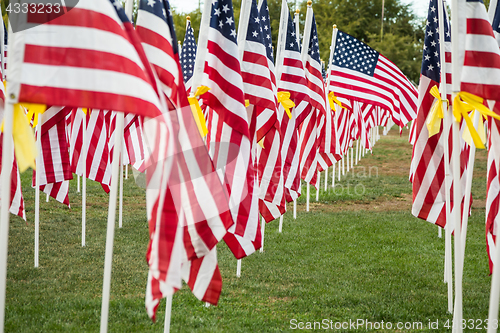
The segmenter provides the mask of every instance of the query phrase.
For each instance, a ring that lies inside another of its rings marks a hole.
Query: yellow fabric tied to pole
[[[19,169],[21,173],[30,167],[34,170],[36,169],[35,159],[37,154],[36,143],[33,132],[30,126],[30,124],[25,115],[23,107],[19,103],[15,103],[13,110],[13,141],[15,154]],[[45,105],[29,104],[34,112],[43,113],[38,111],[42,109],[45,110]],[[1,130],[3,133],[4,123],[2,120]]]
[[[484,133],[481,135],[477,132],[469,116],[468,112],[475,109],[484,117],[490,116],[500,121],[500,116],[488,109],[483,103],[484,99],[475,95],[465,92],[459,92],[454,99],[453,112],[456,122],[460,122],[461,118],[463,117],[466,123],[469,134],[475,146],[480,149],[485,149],[484,142],[485,144],[486,140]],[[480,127],[483,132],[485,127]],[[481,120],[479,124],[482,124],[482,120]]]
[[[34,129],[38,123],[39,115],[43,113],[46,109],[46,105],[41,104],[25,103],[21,103],[21,106],[27,109],[29,111],[27,112],[26,117],[29,123],[33,118],[33,127]],[[34,120],[33,117],[34,115]]]
[[[441,123],[441,119],[444,119],[443,100],[439,92],[437,86],[433,86],[430,91],[431,95],[436,98],[436,100],[429,113],[426,120],[426,125],[429,133],[429,137],[431,137],[439,132]],[[449,102],[446,100],[447,104]]]
[[[208,132],[205,119],[197,98],[198,96],[202,95],[207,92],[210,88],[206,86],[199,86],[193,96],[188,97],[188,98],[193,116],[198,128],[200,133],[202,137],[206,136]]]
[[[334,94],[334,93],[332,90],[330,93],[329,91],[328,97],[331,110],[335,111],[335,104],[339,105],[341,108],[346,109],[342,104],[337,98]]]
[[[290,111],[291,108],[295,107],[295,103],[290,99],[290,92],[286,91],[279,91],[277,94],[278,99],[278,103],[281,103],[287,114],[290,119],[292,118],[292,115]]]

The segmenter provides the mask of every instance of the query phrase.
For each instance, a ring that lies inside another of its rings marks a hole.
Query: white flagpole
[[[119,178],[119,170],[121,147],[120,143],[123,137],[124,117],[123,112],[117,112],[115,130],[115,142],[113,151],[112,174],[109,199],[107,230],[106,242],[105,259],[103,283],[102,303],[101,314],[101,321],[100,332],[103,333],[107,332],[110,290],[112,264],[114,233],[116,214],[116,207]]]
[[[354,147],[351,147],[351,169],[355,168],[354,167]]]
[[[441,238],[442,238],[442,228],[438,226],[438,237]]]
[[[34,239],[34,266],[35,268],[39,267],[39,224],[40,220],[39,216],[40,204],[40,176],[38,171],[35,174],[35,234]],[[41,129],[42,115],[38,115],[38,120],[36,138],[36,143],[37,151],[41,152]],[[40,165],[41,154],[38,153],[36,157],[36,168]]]
[[[283,215],[281,215],[279,219],[279,233],[282,233],[283,219]]]
[[[455,332],[462,333],[462,271],[460,264],[462,261],[462,243],[461,216],[460,211],[461,205],[455,204],[452,215],[452,220],[455,226],[454,231],[455,269],[455,293],[454,322]],[[452,8],[453,12],[451,16],[452,21],[451,25],[452,41],[452,77],[457,78],[452,81],[453,93],[452,98],[454,98],[460,90],[460,69],[461,71],[459,48],[459,24],[461,24],[458,19],[459,11],[459,0],[452,0]],[[460,132],[459,123],[452,117],[453,135],[453,151],[452,156],[453,178],[453,194],[455,202],[462,199],[462,191],[460,179],[460,154],[461,148],[459,134]],[[465,0],[460,0],[460,2],[465,2]]]
[[[82,233],[82,247],[86,246],[86,170],[87,172],[86,163],[88,151],[88,146],[86,142],[86,132],[87,128],[86,124],[87,116],[84,112],[83,116],[82,129],[82,140],[83,144],[82,151],[83,160],[82,167],[83,168],[82,175]],[[91,112],[89,107],[86,113]]]
[[[49,202],[49,197],[50,197],[48,193],[46,193],[46,202]]]
[[[239,277],[237,278],[241,277],[241,259],[237,259],[237,266],[236,277]]]
[[[119,184],[119,188],[120,186],[119,193],[119,228],[122,228],[123,220],[123,153],[121,153],[120,158],[120,162],[119,179],[120,177]],[[122,141],[120,137],[120,146]],[[123,145],[121,149],[122,151],[123,149]]]
[[[320,176],[321,174],[318,170],[317,175],[317,182],[316,197],[316,201],[319,201],[319,197],[320,181]]]
[[[347,148],[346,155],[346,164],[347,168],[346,172],[348,173],[350,169],[349,156],[349,148]]]
[[[335,185],[335,170],[337,162],[338,161],[335,161],[332,166],[332,189]]]
[[[310,211],[309,210],[310,204],[310,185],[311,184],[307,183],[306,203],[306,212]]]
[[[6,100],[4,112],[4,125],[2,159],[2,166],[0,178],[1,182],[1,191],[0,230],[0,333],[4,333],[5,309],[6,288],[7,270],[8,239],[10,211],[9,213],[10,203],[11,175],[13,160],[13,144],[12,139],[13,117],[13,103]],[[13,33],[9,33],[9,42],[12,42],[13,37]],[[7,95],[10,96],[10,91]]]
[[[328,187],[328,167],[326,167],[325,172],[325,183],[324,190],[327,191]]]
[[[127,181],[128,177],[128,171],[129,167],[128,166],[130,165],[126,165],[125,168],[125,178]]]
[[[294,199],[293,202],[293,217],[295,220],[297,216],[297,212],[296,207],[297,209],[296,199]]]
[[[343,166],[343,155],[340,161],[339,160],[338,173],[338,181],[340,181],[341,177],[341,170]]]
[[[261,219],[261,227],[262,241],[262,245],[260,249],[260,253],[263,253],[264,251],[264,243],[265,229],[265,225],[266,223],[263,217]]]
[[[360,139],[356,140],[356,156],[355,165],[358,165],[359,153],[359,140]]]
[[[444,268],[445,281],[448,285],[448,312],[452,314],[453,308],[453,283],[452,252],[451,236],[452,226],[451,204],[450,193],[451,185],[450,172],[449,149],[448,141],[449,135],[451,116],[450,112],[446,111],[444,116],[443,123],[442,140],[444,149],[445,189],[445,214],[447,223],[445,229],[445,270]],[[442,0],[438,0],[438,12],[439,20],[438,22],[440,31],[444,31],[444,19],[443,4]],[[448,106],[446,102],[447,94],[446,84],[440,84],[440,92],[443,103],[443,109],[448,111]],[[440,63],[445,63],[444,34],[440,34]],[[446,82],[446,73],[443,69],[441,72],[441,82]],[[438,231],[442,231],[440,227]]]
[[[80,193],[80,177],[81,176],[77,175],[77,193]]]
[[[164,333],[169,333],[170,331],[171,314],[172,306],[173,295],[167,295],[166,300],[165,320],[164,325]]]

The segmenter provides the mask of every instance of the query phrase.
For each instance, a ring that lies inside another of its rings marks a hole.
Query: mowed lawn
[[[242,260],[242,277],[236,279],[236,261],[223,242],[218,246],[218,258],[224,286],[218,306],[207,307],[193,296],[187,285],[173,296],[171,332],[274,332],[291,331],[315,322],[339,332],[445,332],[450,330],[443,325],[453,317],[447,311],[447,286],[443,282],[445,238],[438,238],[438,228],[411,215],[411,184],[407,181],[412,149],[407,142],[407,130],[401,137],[395,128],[377,143],[372,154],[366,154],[356,167],[338,181],[336,172],[336,187],[332,189],[330,167],[328,191],[324,190],[324,172],[321,176],[319,202],[315,201],[316,191],[311,187],[311,212],[305,212],[305,185],[297,207],[297,220],[292,217],[292,204],[284,217],[283,233],[278,233],[278,220],[266,225],[264,252],[254,254]],[[34,190],[30,187],[31,173],[27,171],[22,177],[28,222],[12,216],[10,227],[5,332],[95,332],[99,331],[108,197],[97,183],[89,181],[87,203],[87,245],[81,248],[81,200],[73,179],[70,189],[71,210],[51,199],[47,204],[42,193],[40,220],[40,268],[34,268]],[[132,177],[124,181],[124,204],[123,227],[115,232],[109,325],[109,332],[163,332],[165,301],[160,302],[156,324],[148,318],[144,306],[147,272],[145,257],[148,240],[144,190],[137,186]],[[477,155],[473,187],[474,202],[468,230],[463,283],[463,318],[474,319],[474,328],[465,332],[481,331],[480,320],[487,319],[491,278],[489,274],[485,240],[486,151],[480,151]],[[364,324],[353,329],[352,322]],[[428,328],[437,323],[438,330]]]

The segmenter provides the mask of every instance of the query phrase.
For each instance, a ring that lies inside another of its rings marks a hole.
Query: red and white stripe
[[[487,176],[486,210],[486,239],[487,251],[489,259],[490,274],[493,270],[493,264],[496,260],[495,256],[496,250],[496,239],[498,234],[498,230],[500,218],[500,180],[499,176],[500,168],[500,122],[494,119],[490,118],[488,120],[488,145]]]
[[[69,145],[67,141],[66,128],[66,117],[73,109],[66,107],[51,107],[38,117],[41,122],[41,140],[40,165],[37,165],[37,171],[33,171],[33,181],[32,185],[35,186],[35,181],[36,173],[39,172],[40,189],[54,198],[58,201],[69,206],[69,181],[73,178],[71,170],[69,151]]]
[[[464,62],[461,73],[460,90],[465,91],[489,100],[500,100],[500,51],[491,26],[484,4],[477,1],[467,1],[465,6],[466,24],[466,35],[460,37],[465,39],[465,49]]]
[[[27,24],[34,24],[30,28],[19,32],[22,36],[9,46],[10,58],[16,60],[9,63],[10,82],[17,101],[37,103],[49,105],[64,105],[76,107],[86,106],[97,109],[116,110],[152,117],[159,115],[163,108],[158,98],[154,78],[149,64],[144,57],[142,48],[131,22],[122,22],[111,2],[96,0],[82,0],[64,15],[58,16],[47,22],[47,17],[34,13],[26,13]],[[46,24],[40,24],[42,19]]]

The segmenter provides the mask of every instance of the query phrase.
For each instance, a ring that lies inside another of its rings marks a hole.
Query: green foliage
[[[348,33],[379,51],[400,67],[407,76],[416,83],[419,79],[422,47],[424,34],[424,23],[417,21],[415,14],[410,10],[410,5],[404,5],[398,0],[385,0],[384,19],[384,39],[380,40],[381,24],[382,0],[314,0],[313,7],[317,25],[321,58],[328,63],[332,33],[332,28],[335,23],[340,30]],[[271,25],[273,44],[276,47],[281,9],[281,0],[268,0],[268,4],[271,18]],[[178,40],[183,41],[185,32],[185,14],[175,13],[174,18]],[[196,39],[198,35],[201,13],[198,9],[189,14],[190,15]],[[307,6],[306,1],[301,1],[299,6],[300,10],[299,16],[302,30],[305,20]],[[241,0],[233,1],[236,23],[238,20]],[[293,16],[295,8],[293,1],[289,1],[289,8]]]

